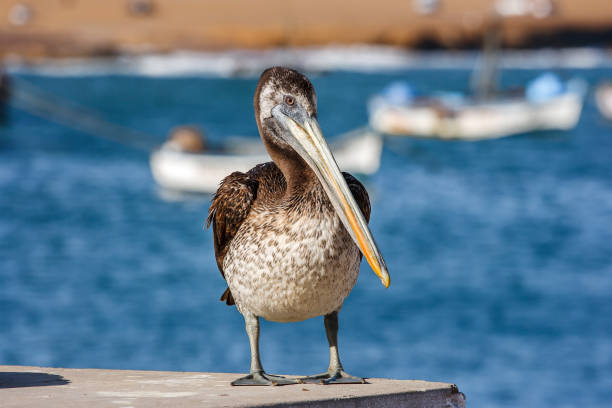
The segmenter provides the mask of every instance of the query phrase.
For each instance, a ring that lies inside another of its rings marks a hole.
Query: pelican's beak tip
[[[386,269],[379,272],[380,271],[375,271],[384,287],[387,288],[390,286],[390,276]]]

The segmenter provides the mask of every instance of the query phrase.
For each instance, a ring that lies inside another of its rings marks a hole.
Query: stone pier
[[[96,408],[101,407],[127,408],[150,407],[323,407],[394,407],[465,408],[465,397],[453,384],[415,380],[368,379],[366,384],[334,385],[305,384],[271,387],[231,387],[230,382],[241,374],[194,372],[168,372],[94,369],[70,369],[20,366],[0,366],[0,404],[3,408],[26,407],[30,408],[41,407],[49,408],[78,407]]]

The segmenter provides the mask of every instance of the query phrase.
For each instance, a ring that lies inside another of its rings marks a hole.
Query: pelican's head
[[[263,72],[258,83],[254,101],[257,124],[265,144],[275,161],[282,159],[287,160],[303,160],[311,169],[323,187],[329,199],[343,224],[385,287],[389,286],[390,278],[383,257],[378,249],[365,220],[321,132],[317,119],[316,93],[310,81],[302,74],[292,69],[277,67],[272,67]]]
[[[259,81],[255,95],[254,104],[257,123],[265,142],[273,143],[278,149],[294,151],[282,135],[286,132],[278,118],[279,114],[291,117],[300,117],[300,124],[308,117],[317,118],[316,95],[314,88],[306,76],[292,69],[277,67],[267,69],[263,72]]]

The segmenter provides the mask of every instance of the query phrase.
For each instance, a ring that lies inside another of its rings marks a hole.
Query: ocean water
[[[392,286],[385,290],[365,263],[356,286],[340,313],[340,352],[346,370],[354,375],[453,382],[466,394],[469,407],[605,407],[612,401],[612,125],[599,116],[589,93],[578,128],[570,132],[548,132],[473,143],[407,139],[386,140],[380,172],[364,180],[372,199],[371,227],[389,266]],[[249,348],[240,313],[217,300],[225,286],[214,261],[211,232],[203,229],[210,196],[168,200],[159,192],[149,172],[147,153],[124,145],[99,139],[10,107],[0,132],[0,364],[164,370],[249,371]],[[171,127],[186,123],[202,125],[212,143],[228,135],[257,135],[251,103],[257,78],[91,74],[62,76],[21,71],[17,76],[52,94],[95,110],[106,120],[149,134],[153,143],[161,142]],[[365,100],[392,80],[408,79],[425,91],[440,89],[465,90],[471,71],[446,67],[372,73],[333,71],[311,75],[319,96],[320,124],[328,137],[364,124],[367,119]],[[261,347],[264,367],[271,373],[313,374],[327,368],[328,354],[322,318],[292,324],[262,323]],[[556,70],[564,77],[581,76],[592,85],[612,75],[610,69],[563,69]],[[520,85],[542,72],[536,69],[507,69],[501,77],[505,86]]]

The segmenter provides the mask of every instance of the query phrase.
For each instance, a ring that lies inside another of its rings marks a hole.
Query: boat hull
[[[252,148],[246,143],[242,143],[242,150],[247,146],[252,153],[217,154],[213,153],[191,153],[169,148],[165,145],[151,153],[150,160],[150,166],[153,177],[157,184],[163,188],[169,190],[192,193],[211,193],[216,191],[222,179],[235,171],[245,172],[260,163],[271,161],[269,157],[259,142]],[[336,142],[331,144],[331,148],[340,167],[344,171],[360,174],[374,174],[380,166],[380,158],[382,150],[382,140],[380,136],[367,129],[360,129],[337,138]]]
[[[476,104],[468,104],[451,111],[429,106],[402,106],[382,105],[373,110],[370,117],[370,123],[373,129],[389,135],[406,135],[430,138],[472,140],[492,139],[540,130],[568,130],[575,127],[580,117],[584,98],[578,93],[566,93],[543,102],[531,103],[522,99],[508,100]]]

